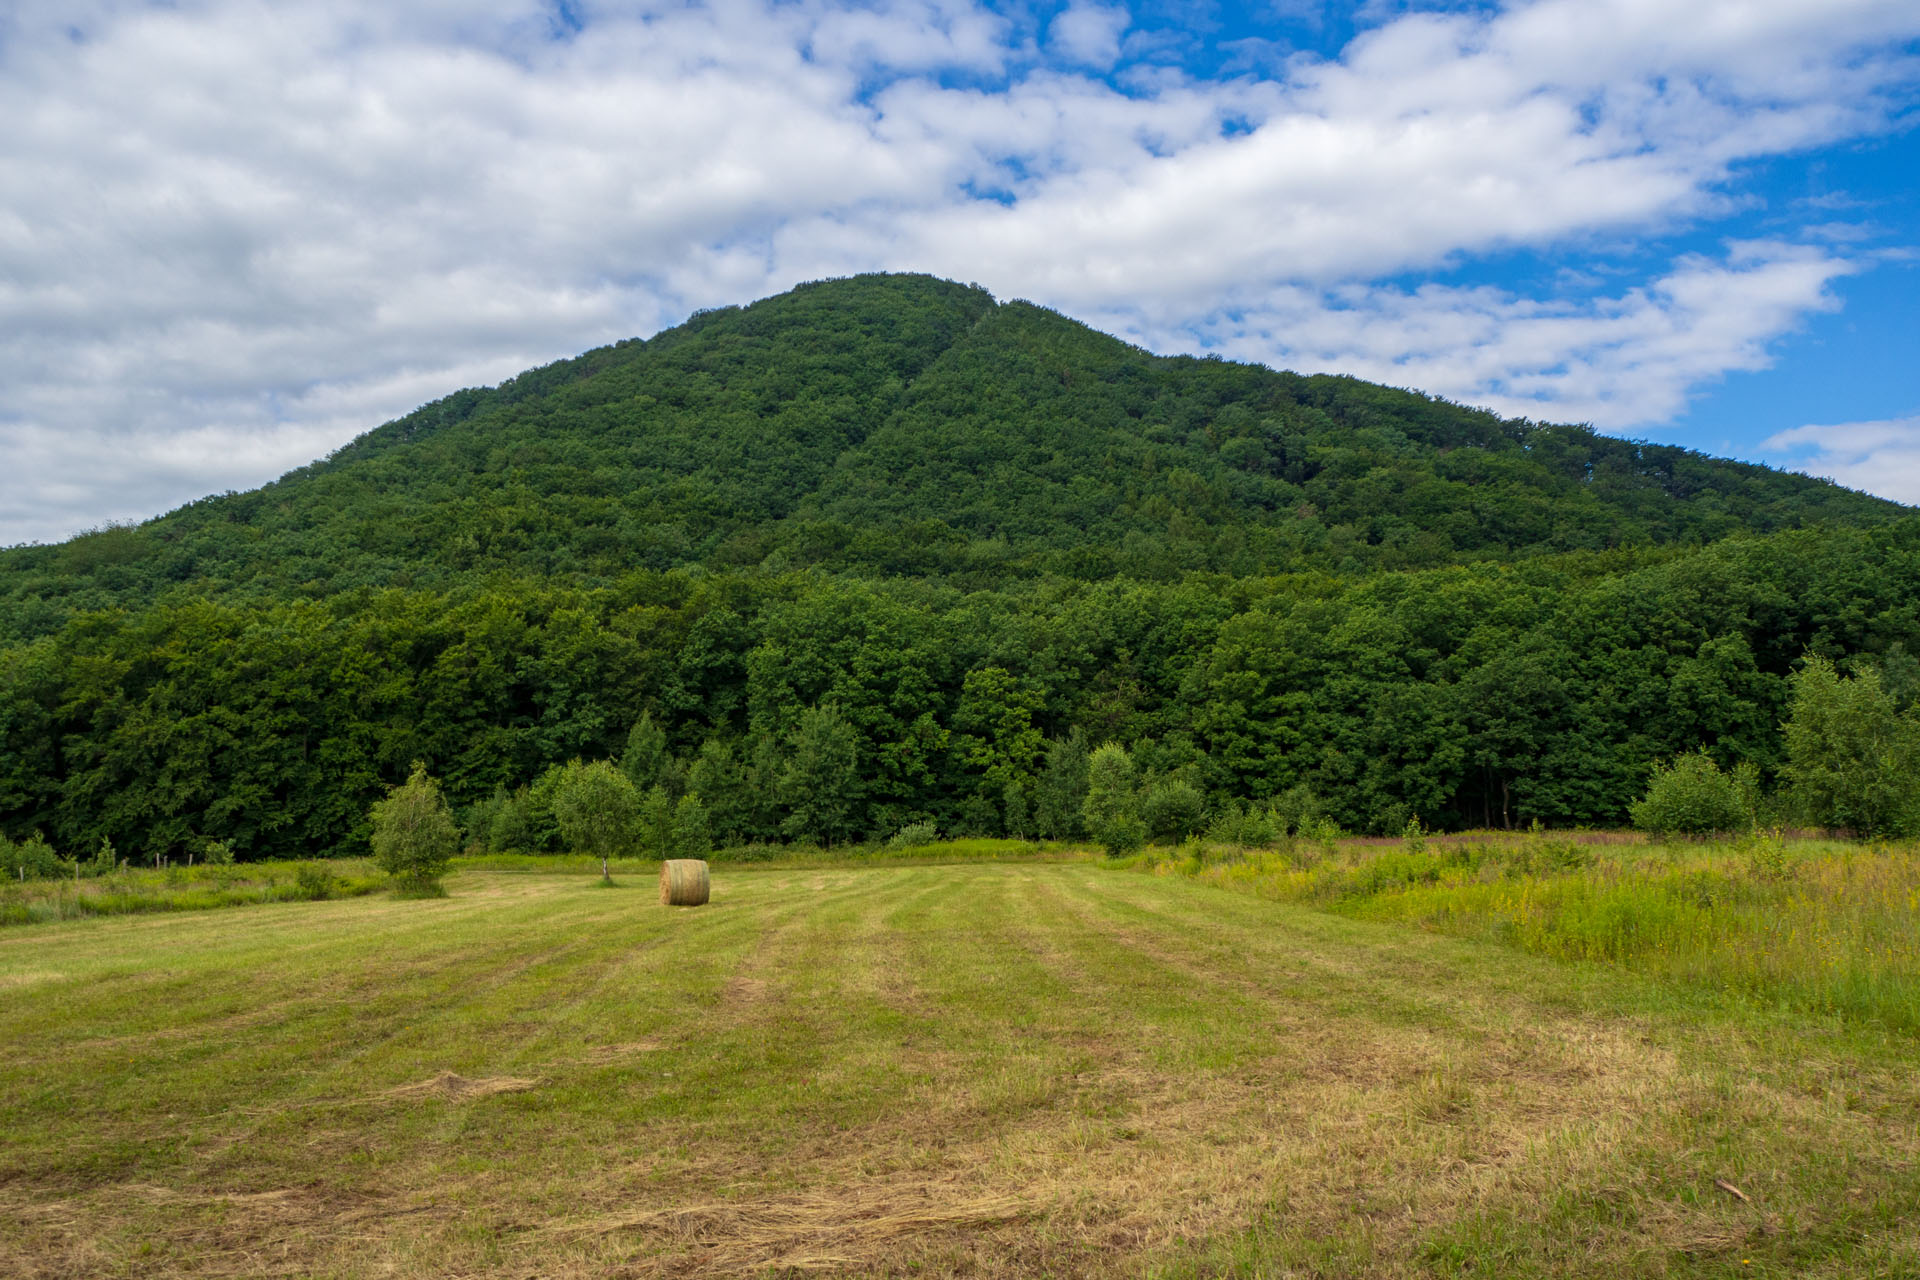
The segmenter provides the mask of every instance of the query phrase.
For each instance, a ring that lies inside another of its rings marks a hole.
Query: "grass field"
[[[662,909],[644,879],[607,891],[585,876],[461,872],[444,901],[357,899],[54,922],[0,932],[0,1274],[11,1276],[670,1276],[798,1272],[910,1276],[1904,1276],[1920,1274],[1920,1059],[1912,1037],[1869,1023],[1731,1003],[1705,987],[1322,911],[1199,882],[1072,864],[716,870],[711,907]]]

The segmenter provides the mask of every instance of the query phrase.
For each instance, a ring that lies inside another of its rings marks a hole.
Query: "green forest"
[[[479,844],[550,847],[552,781],[567,761],[614,759],[641,788],[697,798],[722,842],[880,839],[920,823],[948,834],[1082,835],[1092,757],[1116,743],[1159,836],[1276,803],[1311,804],[1350,830],[1622,824],[1657,772],[1689,752],[1778,785],[1794,676],[1813,658],[1866,682],[1911,724],[1920,669],[1920,515],[1825,482],[1567,427],[1511,420],[1407,391],[1213,360],[1154,356],[1046,310],[923,276],[870,276],[816,284],[437,401],[260,490],[208,498],[146,523],[0,552],[0,836],[79,855],[178,860],[214,844],[246,860],[366,854],[370,806],[424,762]]]

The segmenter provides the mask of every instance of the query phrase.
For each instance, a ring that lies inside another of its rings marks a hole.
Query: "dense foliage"
[[[1848,828],[1866,835],[1920,835],[1920,707],[1905,705],[1888,690],[1879,667],[1869,666],[1852,678],[1842,677],[1826,659],[1814,656],[1795,677],[1786,735],[1787,762],[1783,771],[1800,812],[1818,822]]]
[[[364,851],[369,805],[424,760],[480,846],[559,848],[554,798],[566,760],[615,760],[671,831],[687,795],[698,841],[882,838],[921,820],[950,833],[1089,835],[1083,803],[1098,747],[1123,745],[1134,777],[1119,836],[1178,834],[1279,806],[1360,829],[1622,822],[1658,762],[1695,750],[1778,777],[1791,675],[1809,653],[1849,670],[1880,664],[1899,710],[1911,703],[1920,633],[1920,522],[1895,506],[1799,477],[1492,415],[1355,381],[1148,355],[1039,309],[919,276],[817,285],[438,402],[263,490],[204,501],[144,526],[0,554],[0,833],[86,854],[105,839],[140,863],[225,843],[247,859]]]
[[[782,571],[810,567],[865,576],[935,578],[984,589],[1042,576],[1173,581],[1195,570],[1243,576],[1312,569],[1347,574],[1557,552],[1688,544],[1833,520],[1861,526],[1898,517],[1897,506],[1809,479],[1563,426],[1537,425],[1343,377],[1305,377],[1232,362],[1151,355],[1028,303],[997,304],[981,290],[919,276],[874,276],[808,286],[745,308],[710,312],[650,340],[626,342],[435,402],[260,490],[205,499],[140,527],[110,527],[60,545],[0,552],[0,640],[50,633],[76,610],[215,597],[260,602],[393,588],[447,589],[498,573],[583,587],[610,586],[635,568]]]

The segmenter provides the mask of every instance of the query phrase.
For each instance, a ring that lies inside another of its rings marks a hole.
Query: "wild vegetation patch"
[[[80,878],[61,876],[0,882],[0,925],[42,923],[91,916],[201,910],[275,902],[307,901],[364,895],[385,888],[389,879],[368,860],[332,859],[323,861],[262,862],[233,865],[170,866],[162,869],[124,868]]]
[[[1479,839],[1392,845],[1341,843],[1331,854],[1300,841],[1274,850],[1241,850],[1210,846],[1154,852],[1128,865],[1196,878],[1275,900],[1309,903],[1358,918],[1396,922],[1505,944],[1561,960],[1605,962],[1791,1007],[1805,1014],[1855,1017],[1905,1031],[1920,1028],[1920,844],[1860,844],[1759,833],[1723,841],[1587,844],[1543,833],[1521,838],[1490,834]]]

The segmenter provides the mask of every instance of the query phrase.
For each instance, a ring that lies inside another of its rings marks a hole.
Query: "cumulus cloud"
[[[1053,50],[1069,62],[1101,69],[1110,68],[1119,60],[1121,37],[1131,24],[1131,16],[1124,7],[1076,3],[1055,17],[1049,26],[1049,42]]]
[[[1831,300],[1827,285],[1852,266],[1834,242],[1734,246],[1718,259],[1683,258],[1609,297],[1576,288],[1544,297],[1404,282],[1486,252],[1574,246],[1714,215],[1739,163],[1884,127],[1894,95],[1920,79],[1891,49],[1920,31],[1909,0],[1703,0],[1682,24],[1653,0],[1538,0],[1486,15],[1413,14],[1385,20],[1337,57],[1207,81],[1166,70],[1108,79],[1130,24],[1126,9],[1076,3],[1036,34],[969,0],[598,0],[557,10],[535,0],[267,3],[262,0],[15,0],[0,23],[0,406],[0,542],[53,537],[267,478],[435,395],[816,277],[878,268],[933,270],[1111,325],[1162,349],[1210,348],[1270,363],[1341,369],[1520,411],[1624,425],[1658,422],[1704,380],[1764,363],[1770,341]]]
[[[1103,317],[1115,329],[1157,349],[1207,350],[1309,370],[1335,370],[1536,419],[1585,422],[1612,429],[1642,427],[1671,418],[1684,409],[1690,388],[1727,372],[1766,368],[1769,343],[1807,314],[1835,305],[1827,286],[1855,265],[1816,249],[1775,242],[1732,244],[1720,259],[1689,258],[1652,283],[1620,294],[1564,301],[1532,299],[1491,288],[1353,286],[1325,292],[1297,288],[1268,297],[1261,304],[1193,322],[1123,311]]]
[[[1902,418],[1823,425],[1803,425],[1774,434],[1762,443],[1764,454],[1777,464],[1912,505],[1920,505],[1920,414]]]

